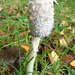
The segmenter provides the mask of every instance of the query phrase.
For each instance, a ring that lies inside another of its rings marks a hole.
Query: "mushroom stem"
[[[31,43],[32,43],[32,47],[33,49],[30,53],[28,57],[28,61],[32,58],[33,58],[29,63],[27,66],[27,72],[28,74],[26,75],[32,75],[34,63],[37,55],[39,43],[40,42],[40,38],[38,37],[34,37]],[[30,72],[30,73],[29,74],[29,72]]]

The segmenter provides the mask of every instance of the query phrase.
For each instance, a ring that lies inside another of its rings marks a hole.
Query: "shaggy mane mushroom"
[[[33,56],[33,58],[30,62],[27,67],[27,75],[31,75],[32,75],[34,63],[37,55],[37,53],[39,50],[38,49],[39,43],[41,38],[48,36],[49,36],[49,35],[51,32],[54,26],[54,7],[53,3],[54,1],[57,5],[58,4],[56,0],[30,0],[29,3],[29,9],[30,17],[29,15],[30,21],[30,23],[29,23],[32,36],[34,36],[34,37],[31,43],[32,43],[32,47],[33,49],[30,53],[28,57],[28,62]],[[32,73],[29,73],[28,72],[30,72]]]

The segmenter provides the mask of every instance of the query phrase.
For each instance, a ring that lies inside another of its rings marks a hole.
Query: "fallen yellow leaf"
[[[67,43],[65,39],[63,38],[61,38],[60,41],[60,45],[67,46]]]
[[[0,11],[3,9],[0,5]]]
[[[64,7],[68,12],[69,8],[67,7]]]
[[[59,58],[59,57],[55,52],[55,51],[50,52],[52,53],[48,53],[48,55],[52,64],[58,60]]]
[[[62,35],[64,35],[64,30],[63,30],[59,33]]]
[[[69,19],[71,17],[69,15],[65,15],[65,17]]]
[[[74,24],[75,22],[75,16],[73,14],[71,17],[71,20]]]
[[[19,27],[19,29],[26,29],[23,27]]]
[[[29,50],[29,46],[24,45],[20,45],[20,46],[28,51]]]
[[[73,30],[71,29],[73,28],[69,27],[66,29]]]
[[[61,22],[61,25],[65,26],[64,25],[68,26],[68,22],[64,20]]]
[[[75,60],[74,60],[69,64],[74,67],[75,67]]]

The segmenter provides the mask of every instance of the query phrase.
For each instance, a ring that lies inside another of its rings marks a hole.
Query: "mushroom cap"
[[[30,0],[29,3],[29,9],[30,17],[29,15],[30,20],[30,24],[29,22],[31,33],[33,36],[42,38],[48,36],[51,32],[54,26],[54,10],[53,1],[55,0]]]

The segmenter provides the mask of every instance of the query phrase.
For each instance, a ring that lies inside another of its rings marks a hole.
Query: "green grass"
[[[55,26],[53,30],[51,35],[46,38],[41,39],[40,45],[41,43],[46,47],[48,48],[46,49],[50,51],[45,51],[41,54],[43,55],[39,55],[38,56],[36,60],[34,69],[35,71],[34,70],[34,75],[44,75],[46,72],[48,75],[52,74],[53,75],[62,75],[64,74],[60,74],[60,72],[64,73],[63,70],[64,70],[68,71],[64,75],[71,75],[71,73],[75,74],[75,71],[71,69],[66,65],[65,70],[63,67],[65,66],[63,65],[60,67],[59,67],[61,62],[62,62],[61,60],[56,62],[56,63],[53,64],[55,65],[50,64],[50,62],[47,54],[52,51],[51,46],[46,43],[50,41],[52,45],[54,45],[55,49],[59,48],[61,49],[56,51],[58,55],[62,54],[62,57],[66,52],[67,54],[66,50],[71,49],[75,54],[75,44],[70,42],[75,36],[75,21],[74,14],[75,16],[75,12],[74,8],[75,10],[74,4],[75,6],[75,0],[58,0],[59,6],[55,5]],[[26,7],[28,5],[28,1],[30,0],[0,0],[0,50],[2,50],[2,48],[9,46],[10,48],[10,46],[14,47],[12,46],[17,46],[18,44],[21,45],[21,44],[30,45],[31,37],[30,33],[29,32],[29,20],[28,18],[29,14],[28,16],[28,7]],[[64,31],[64,37],[67,42],[68,46],[70,43],[70,46],[69,47],[65,47],[60,45],[59,38],[61,34],[60,33],[63,29]],[[20,75],[24,74],[26,75],[24,71],[22,70],[23,66],[22,65],[24,64],[20,64],[20,70],[15,69],[15,71],[11,74],[8,75],[19,75],[19,73],[21,73]],[[38,60],[42,66],[41,72],[39,73],[37,72]],[[65,26],[61,25],[61,23],[64,19],[67,23],[68,21],[68,26],[64,25]],[[4,70],[5,72],[5,68],[2,72],[0,68],[1,73],[0,71],[0,73],[3,75],[5,75]],[[69,30],[66,28],[71,27],[71,33],[69,33],[70,30]],[[24,61],[25,63],[27,60],[27,58],[25,58]],[[54,35],[59,35],[56,37],[54,37]],[[22,34],[24,31],[25,33],[22,36]],[[25,8],[26,8],[27,8],[26,10]],[[41,56],[41,58],[39,57]]]

